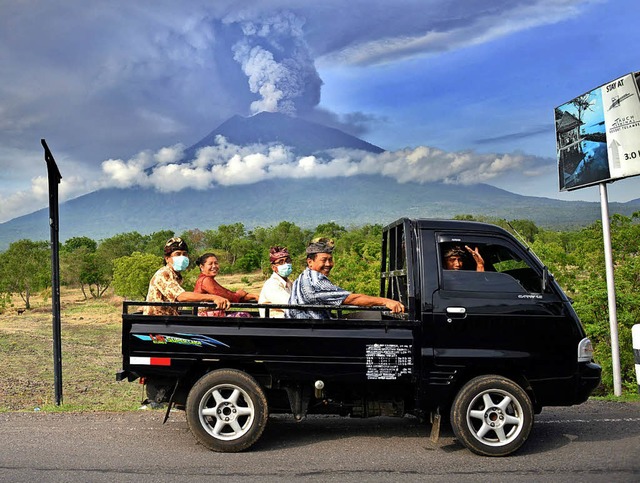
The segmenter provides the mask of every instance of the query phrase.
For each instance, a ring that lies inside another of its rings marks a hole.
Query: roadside
[[[10,411],[114,411],[135,410],[139,408],[143,399],[142,385],[136,383],[120,382],[115,381],[115,373],[122,367],[121,342],[121,323],[122,297],[115,296],[110,288],[102,298],[85,300],[80,289],[62,286],[61,291],[62,372],[63,405],[55,406],[52,318],[50,293],[36,294],[31,297],[32,310],[23,310],[24,302],[17,295],[13,297],[12,303],[0,317],[0,353],[2,357],[0,368],[0,413]],[[250,285],[252,289],[259,292],[263,282],[262,273],[219,276],[220,283],[232,289]]]

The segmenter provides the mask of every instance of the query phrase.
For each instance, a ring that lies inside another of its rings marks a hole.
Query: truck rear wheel
[[[474,378],[462,387],[455,399],[451,411],[451,422],[455,435],[468,449],[477,454],[487,456],[506,456],[519,449],[528,437],[533,423],[533,413],[532,404],[527,394],[518,384],[504,377],[495,375],[487,375]]]
[[[189,392],[185,408],[188,425],[197,440],[210,450],[221,452],[239,452],[252,446],[261,436],[268,418],[268,408],[265,394],[253,377],[241,371],[232,369],[222,369],[210,372],[198,380]]]

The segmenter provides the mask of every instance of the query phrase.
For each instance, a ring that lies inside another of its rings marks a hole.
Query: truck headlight
[[[577,356],[578,362],[590,362],[593,357],[593,346],[589,338],[584,338],[579,342],[578,347]]]

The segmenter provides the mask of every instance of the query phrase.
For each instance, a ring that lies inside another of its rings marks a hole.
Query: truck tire
[[[450,414],[453,431],[460,442],[474,453],[486,456],[505,456],[514,452],[522,446],[528,437],[533,424],[533,410],[531,400],[525,391],[513,381],[499,375],[485,375],[473,379],[463,386],[456,396]]]
[[[188,395],[185,409],[188,426],[198,441],[210,450],[221,452],[238,452],[249,448],[260,438],[268,418],[268,408],[266,398],[261,388],[254,378],[242,371],[231,369],[219,369],[206,374],[195,383]]]

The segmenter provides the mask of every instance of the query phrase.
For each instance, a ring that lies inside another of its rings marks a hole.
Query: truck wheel
[[[198,380],[189,392],[185,409],[188,426],[199,442],[211,450],[221,452],[237,452],[247,449],[257,441],[262,434],[268,418],[268,407],[264,393],[255,379],[242,371],[230,369],[223,369],[210,372]]]
[[[477,454],[487,456],[506,456],[517,450],[527,439],[533,424],[533,413],[532,404],[526,392],[516,383],[506,378],[494,374],[473,378],[458,392],[451,409],[451,422],[455,435],[468,449]]]

